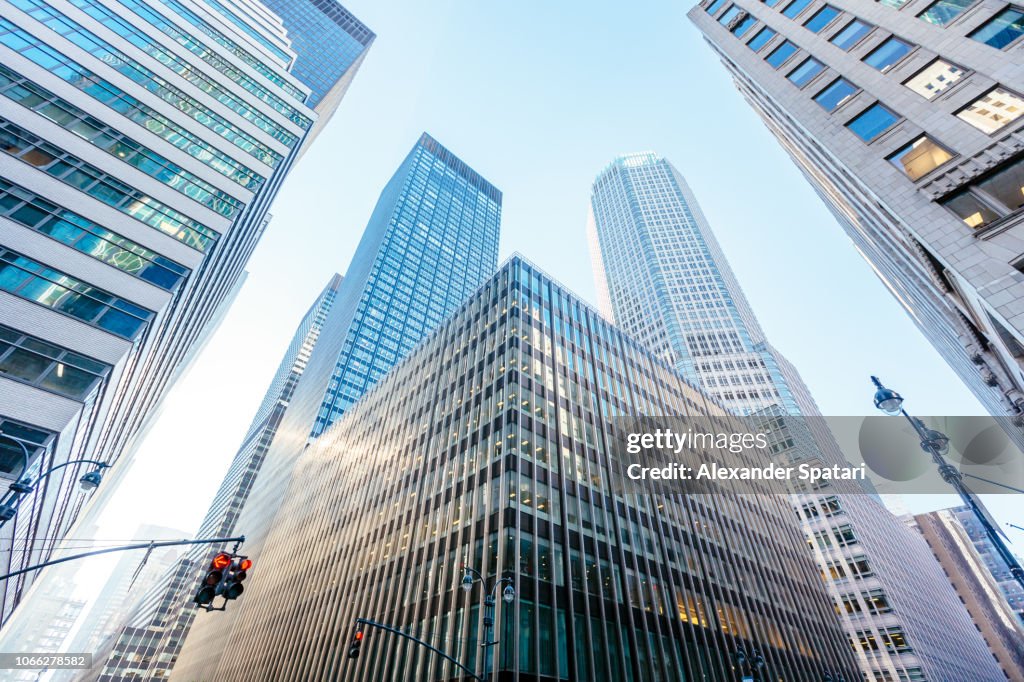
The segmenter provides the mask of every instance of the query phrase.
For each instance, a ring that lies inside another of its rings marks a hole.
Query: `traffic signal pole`
[[[422,640],[397,628],[370,620],[363,618],[356,618],[355,621],[358,624],[380,629],[412,641],[418,645],[422,646],[452,663],[473,679],[479,682],[484,682],[484,680],[456,659]]]
[[[234,551],[236,551],[245,539],[245,535],[236,537],[218,538],[209,539],[150,542],[106,548],[55,559],[14,571],[0,576],[0,582],[13,577],[53,565],[98,555],[115,552],[173,546],[223,543],[232,542],[236,543]]]

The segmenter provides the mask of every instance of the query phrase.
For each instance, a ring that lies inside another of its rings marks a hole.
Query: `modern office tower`
[[[925,538],[983,637],[993,656],[1002,668],[1005,678],[1017,682],[1024,682],[1024,629],[1001,591],[983,557],[976,551],[973,540],[960,522],[953,510],[943,510],[913,516],[908,520]]]
[[[65,647],[66,640],[85,605],[85,600],[69,598],[69,594],[73,591],[75,585],[65,580],[48,583],[35,602],[37,622],[21,621],[12,625],[13,635],[25,652],[59,652],[68,651]],[[4,679],[10,682],[34,682],[40,679],[42,672],[38,670],[20,669],[6,669]]]
[[[975,515],[964,505],[947,510],[955,518],[969,538],[975,550],[980,556],[986,569],[999,588],[1016,617],[1018,627],[1024,630],[1024,589],[1012,576],[1005,562],[1001,560],[999,554]]]
[[[255,559],[254,577],[262,570],[262,543],[278,509],[295,463],[306,447],[373,385],[493,273],[497,266],[501,203],[501,192],[458,157],[424,133],[384,188],[337,293],[336,300],[289,407],[237,524],[247,537],[245,551]],[[226,613],[200,614],[191,629],[174,672],[182,679],[202,678],[215,663],[232,629],[240,627],[235,608]]]
[[[179,0],[4,0],[0,5],[0,318],[0,474],[7,480],[24,475],[34,478],[56,464],[86,458],[115,464],[98,494],[105,496],[122,476],[140,433],[169,388],[209,334],[236,290],[247,260],[266,225],[268,207],[318,116],[305,102],[311,88],[288,71],[296,56],[281,28],[229,10],[218,0],[187,4]],[[69,466],[44,479],[22,501],[18,516],[0,529],[3,569],[15,569],[45,559],[82,514],[86,499],[77,489],[82,466]],[[5,622],[35,574],[6,581],[0,600],[0,622]],[[12,438],[27,446],[30,460],[24,473],[22,450]]]
[[[667,160],[649,152],[619,156],[599,174],[593,185],[588,225],[601,297],[607,305],[606,316],[730,410],[739,415],[790,415],[786,429],[776,440],[791,443],[777,455],[788,460],[815,458],[829,466],[843,463],[838,445],[819,417],[820,412],[795,367],[767,341],[701,209],[683,177]],[[866,679],[919,680],[969,679],[994,665],[984,645],[921,537],[904,526],[870,493],[838,495],[826,490],[793,496],[793,505]],[[932,596],[926,604],[919,599],[924,592]]]
[[[130,616],[121,620],[115,637],[102,651],[95,679],[105,682],[134,679],[159,679],[168,677],[197,612],[193,599],[199,583],[214,555],[231,547],[231,543],[224,545],[201,545],[192,548],[135,601]],[[281,361],[262,402],[196,535],[200,538],[232,537],[244,531],[237,526],[238,518],[258,477],[272,442],[337,294],[342,277],[334,274],[302,319]]]
[[[828,0],[708,0],[688,13],[734,79],[735,84],[813,186],[864,257],[934,346],[993,415],[1019,415],[1024,404],[1024,285],[1021,219],[1024,149],[1020,134],[1024,107],[1024,65],[1020,58],[1024,8],[991,0]],[[1017,444],[1024,442],[1021,432],[1005,422]]]
[[[306,103],[317,112],[318,118],[310,133],[310,140],[316,137],[330,119],[348,88],[375,37],[374,33],[335,0],[263,0],[263,5],[281,19],[297,57],[290,71],[312,90]]]
[[[181,547],[155,548],[152,553],[144,557],[143,552],[130,552],[122,554],[104,584],[73,630],[73,636],[54,651],[96,653],[117,630],[124,621],[135,596],[146,591],[157,582],[168,568],[175,563],[183,551]],[[182,531],[158,526],[142,525],[133,535],[133,542],[152,540],[171,540],[187,538],[188,534]],[[69,682],[79,678],[81,670],[52,670],[48,679],[52,682]],[[43,622],[34,618],[34,627],[43,627]]]
[[[356,617],[371,618],[410,631],[483,673],[482,589],[462,590],[463,564],[489,579],[512,576],[517,597],[510,607],[499,598],[491,663],[500,680],[736,680],[736,648],[761,650],[770,679],[817,680],[826,666],[853,681],[857,669],[790,508],[776,496],[662,495],[616,492],[609,478],[617,415],[723,413],[670,367],[521,258],[515,256],[313,444],[298,465],[244,598],[234,604],[238,622],[223,653],[204,671],[206,679],[289,680],[446,680],[463,677],[448,663],[409,642],[368,628],[358,660],[345,658]],[[171,679],[195,679],[183,670]]]

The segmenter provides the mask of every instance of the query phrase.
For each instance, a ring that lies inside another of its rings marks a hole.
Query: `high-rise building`
[[[968,533],[953,510],[941,510],[908,518],[908,522],[920,532],[925,538],[982,635],[993,656],[1002,668],[1005,678],[1017,682],[1024,682],[1024,628],[1008,603],[985,559],[975,548],[975,540]],[[971,520],[975,518],[969,511]]]
[[[35,602],[35,616],[38,622],[22,621],[9,624],[12,638],[19,643],[19,649],[28,652],[66,652],[66,640],[83,610],[86,603],[84,599],[68,597],[74,589],[74,584],[63,579],[59,579],[46,584]],[[8,682],[38,682],[44,670],[22,669],[5,669],[4,680]]]
[[[297,57],[282,26],[215,1],[187,4],[179,0],[4,0],[0,5],[0,316],[0,477],[33,477],[64,461],[87,458],[115,464],[84,516],[85,497],[77,491],[81,467],[69,466],[42,480],[22,502],[18,516],[0,530],[3,568],[14,569],[44,560],[78,520],[92,517],[126,470],[140,434],[167,391],[214,328],[241,282],[245,265],[268,220],[267,209],[318,117],[306,101],[311,88],[288,71]],[[5,581],[0,599],[0,622],[5,622],[36,574]],[[11,438],[27,446],[31,458],[24,473],[21,450]]]
[[[842,463],[842,452],[820,417],[820,411],[794,366],[768,342],[689,186],[671,163],[651,152],[620,156],[601,172],[593,185],[588,228],[606,315],[732,412],[740,415],[789,414],[784,433],[777,437],[780,459],[819,459],[829,466]],[[867,680],[925,680],[968,679],[994,667],[982,641],[921,537],[900,523],[872,494],[837,494],[834,489],[824,488],[812,493],[793,495],[793,506]],[[932,595],[926,604],[919,599],[922,593]]]
[[[193,599],[199,583],[214,555],[231,545],[197,545],[150,585],[134,603],[130,615],[121,619],[116,637],[100,653],[104,661],[96,661],[99,682],[107,682],[135,679],[160,679],[168,677],[197,612]],[[263,465],[268,451],[319,336],[325,319],[333,304],[342,280],[341,275],[334,275],[303,317],[281,361],[262,402],[196,535],[200,538],[234,537],[240,532],[237,521]]]
[[[424,132],[384,188],[351,261],[317,343],[237,523],[247,538],[245,550],[261,566],[262,544],[283,497],[294,463],[314,439],[342,414],[494,272],[497,262],[501,204],[501,192],[460,159]],[[189,634],[174,673],[184,679],[202,678],[217,660],[231,630],[239,625],[236,608],[224,613],[200,614]]]
[[[1019,59],[1024,13],[1020,6],[988,0],[706,0],[688,14],[732,76],[733,82],[816,190],[865,259],[931,342],[992,415],[1019,415],[1024,407],[1024,243],[1022,239],[1024,147],[1021,136],[1024,107],[1024,66]],[[1024,442],[1020,429],[1005,424],[1018,445]]]
[[[310,139],[315,138],[330,119],[348,88],[375,37],[374,33],[335,0],[263,0],[263,4],[281,20],[297,56],[290,71],[312,90],[306,103],[318,113],[318,118],[310,133]]]
[[[105,582],[73,629],[74,635],[57,650],[64,652],[88,653],[93,654],[95,663],[97,653],[117,630],[125,619],[135,596],[144,592],[158,582],[164,572],[175,563],[183,551],[181,547],[156,548],[145,556],[140,552],[129,552],[121,555]],[[152,540],[176,540],[187,538],[188,534],[180,530],[144,524],[133,534],[132,541],[137,542]],[[81,670],[52,670],[49,679],[53,682],[70,682],[79,678]]]
[[[515,256],[315,442],[300,460],[244,597],[228,644],[204,672],[211,679],[285,680],[447,680],[462,676],[450,664],[405,640],[367,629],[359,659],[345,659],[355,617],[369,617],[422,637],[482,674],[485,650],[500,680],[736,680],[736,650],[761,651],[769,679],[817,680],[826,667],[854,680],[857,669],[791,509],[777,496],[682,495],[662,496],[617,490],[612,483],[616,414],[724,414],[669,366],[523,259]],[[488,578],[513,577],[516,596],[511,606],[498,599],[494,647],[483,648],[483,590],[463,591],[464,565]]]
[[[1006,563],[1000,556],[975,514],[966,506],[958,506],[948,511],[958,522],[970,540],[988,572],[997,585],[1016,617],[1018,626],[1024,630],[1024,588],[1012,575]]]

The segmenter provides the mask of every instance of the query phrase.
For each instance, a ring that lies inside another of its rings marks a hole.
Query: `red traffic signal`
[[[364,634],[362,629],[357,629],[353,635],[347,655],[348,659],[354,659],[358,658],[361,645]]]
[[[252,566],[252,561],[247,558],[243,558],[239,563],[239,568],[243,571],[248,571]]]
[[[215,556],[211,562],[211,568],[217,570],[224,569],[232,563],[232,555],[222,552]]]

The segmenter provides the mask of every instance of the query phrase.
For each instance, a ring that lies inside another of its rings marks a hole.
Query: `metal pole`
[[[0,581],[5,581],[12,577],[49,566],[92,556],[114,552],[170,546],[184,545],[211,544],[225,542],[236,542],[235,549],[245,540],[244,536],[211,539],[150,542],[101,549],[52,560],[28,567],[0,576]]]
[[[451,656],[422,640],[395,627],[380,623],[364,618],[356,618],[355,623],[360,624],[381,629],[409,640],[425,648],[447,660],[455,665],[461,670],[479,682],[486,682],[468,668]]]

